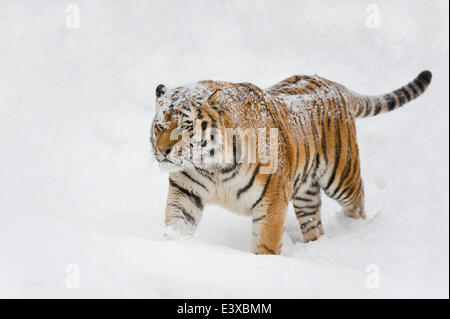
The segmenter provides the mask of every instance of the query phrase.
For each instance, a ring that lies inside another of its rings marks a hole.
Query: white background
[[[73,1],[80,7],[80,29],[66,27],[66,1],[26,1],[0,0],[0,297],[358,297],[448,297],[449,183],[449,122],[448,1],[181,1]],[[164,240],[161,231],[168,185],[166,173],[160,172],[152,157],[149,142],[149,130],[154,111],[154,91],[158,83],[174,86],[206,79],[251,82],[263,88],[294,74],[316,74],[338,82],[359,93],[370,94],[386,93],[410,81],[424,68],[433,71],[433,83],[424,95],[398,111],[357,122],[368,218],[364,221],[348,220],[334,202],[325,199],[323,210],[325,235],[316,242],[305,244],[301,242],[299,227],[290,207],[282,256],[255,256],[250,253],[251,220],[212,206],[207,208],[195,239],[175,241]],[[366,7],[373,2],[379,7],[379,28],[368,28]],[[380,275],[379,288],[368,288],[366,266],[375,263]],[[79,288],[69,288],[77,274],[70,265],[79,270]]]

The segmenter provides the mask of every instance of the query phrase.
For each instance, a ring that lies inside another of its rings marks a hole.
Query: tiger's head
[[[225,128],[220,108],[225,98],[224,90],[219,89],[213,92],[201,84],[189,85],[168,91],[164,85],[159,85],[156,90],[156,113],[151,127],[150,140],[155,157],[163,169],[174,171],[197,167],[206,169],[218,164],[222,159],[222,138]]]

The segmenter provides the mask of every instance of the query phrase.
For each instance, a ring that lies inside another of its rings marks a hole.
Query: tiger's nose
[[[158,149],[161,154],[165,156],[166,156],[170,153],[171,149],[170,147],[161,147]]]

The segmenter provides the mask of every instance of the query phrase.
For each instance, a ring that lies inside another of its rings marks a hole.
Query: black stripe
[[[313,133],[316,149],[318,148],[317,145],[316,141],[320,140],[319,139],[319,135],[315,122],[314,117],[312,122],[311,120],[312,135]],[[318,91],[314,89],[314,91],[312,93],[318,101],[317,103],[320,110],[323,110],[325,105],[323,100],[321,96],[318,92]],[[325,134],[323,130],[322,134],[322,138],[325,138]],[[319,116],[318,121],[320,124],[320,113],[322,112],[319,112]],[[303,124],[301,127],[303,133]],[[313,118],[315,113],[315,111],[313,114]],[[310,81],[313,82],[314,84],[314,81]],[[319,88],[321,87],[319,86],[318,86]],[[320,103],[320,104],[318,103],[319,101]],[[306,135],[305,133],[304,136]],[[309,151],[309,146],[308,149]]]
[[[202,209],[203,207],[203,205],[200,197],[194,194],[190,191],[184,188],[177,184],[170,178],[169,179],[169,183],[181,193],[188,197],[198,208]]]
[[[363,117],[367,117],[370,113],[372,111],[372,107],[373,106],[369,105],[370,100],[368,99],[362,98],[364,99],[362,99],[365,105],[366,109],[366,111],[364,115],[363,116]]]
[[[352,183],[341,192],[336,198],[339,201],[345,201],[350,195],[354,190],[355,186],[354,183]],[[343,197],[341,196],[346,195]]]
[[[208,172],[203,169],[199,168],[200,167],[195,166],[196,171],[201,175],[213,182],[214,182],[211,176],[212,174]]]
[[[339,194],[335,195],[334,199],[338,200],[339,201],[340,201],[342,196],[351,188],[351,184],[350,186],[345,187]],[[348,183],[346,184],[348,185]]]
[[[268,187],[272,175],[269,175],[263,190],[260,196],[256,202],[252,205],[251,209],[252,209],[258,205],[258,204],[262,199],[264,197]]]
[[[231,172],[237,168],[238,164],[239,163],[233,163],[233,165],[232,166],[221,169],[221,171],[220,171],[222,174],[226,174]]]
[[[403,105],[405,103],[405,99],[406,99],[402,90],[400,89],[393,92],[398,98],[399,104],[399,105]]]
[[[325,130],[324,123],[322,123],[322,140],[321,147],[325,163],[326,167],[328,164],[328,159],[326,145]]]
[[[408,88],[412,90],[414,95],[414,99],[415,98],[420,94],[417,89],[415,85],[413,84],[415,83],[410,83],[406,86],[408,86]]]
[[[313,114],[313,122],[311,124],[313,138],[314,142],[314,146],[315,146],[314,150],[318,149],[317,141],[319,140],[319,134],[317,129],[315,119]],[[320,123],[320,119],[318,119],[319,124]],[[315,113],[316,112],[312,113],[315,114]]]
[[[311,196],[315,196],[319,193],[318,192],[314,192],[310,190],[308,190],[304,193]]]
[[[413,81],[416,86],[418,86],[418,87],[421,91],[421,93],[423,93],[425,89],[424,84],[420,79],[416,79]]]
[[[238,199],[241,195],[241,194],[245,192],[253,185],[255,178],[259,171],[260,166],[259,162],[251,177],[247,185],[238,191],[237,196]]]
[[[239,170],[235,170],[232,174],[232,175],[222,180],[222,182],[228,182],[230,180],[234,179],[234,178],[239,172]]]
[[[306,85],[303,87],[311,91],[312,94],[316,95],[316,89],[312,88],[309,84],[307,85]]]
[[[268,252],[272,254],[276,254],[276,252],[270,249],[265,245],[260,245],[258,246],[264,249]]]
[[[264,219],[265,215],[259,217],[258,218],[252,219],[252,223],[258,222],[259,221],[263,219]]]
[[[301,218],[317,214],[318,213],[317,211],[311,212],[304,212],[298,211],[300,212],[296,212],[296,215],[300,218]]]
[[[297,183],[298,183],[300,178],[300,174],[295,178],[294,185],[293,184],[294,191],[297,187]],[[294,192],[295,195],[295,191]]]
[[[310,152],[309,143],[307,138],[303,139],[303,145],[305,152],[305,158],[306,160],[304,168],[303,166],[303,171],[302,176],[305,176],[306,174],[307,168],[309,167],[310,157]],[[307,132],[306,134],[305,129],[301,120],[299,121],[299,125],[301,132],[302,136],[306,137],[307,136]],[[311,127],[315,127],[314,124],[314,119],[311,119]]]
[[[357,174],[359,174],[358,168],[358,164],[356,161],[352,161],[352,166],[353,166],[352,170],[350,175],[349,173],[349,180],[346,179],[346,183],[347,187],[334,197],[336,200],[340,201],[342,196],[347,192],[350,190],[354,183],[354,179]]]
[[[211,113],[206,109],[205,110],[205,111],[210,118],[211,122],[211,126],[212,128],[216,128],[217,126],[216,121]]]
[[[258,102],[263,102],[263,100],[261,96],[263,93],[260,89],[256,87],[252,84],[247,82],[242,82],[244,83],[238,83],[238,85],[242,86],[249,92],[254,94],[250,94],[257,98],[260,101]]]
[[[411,101],[411,97],[409,91],[404,87],[403,86],[400,90],[403,92],[406,97],[406,98],[408,102]]]
[[[356,185],[355,182],[350,189],[350,191],[342,198],[338,200],[342,201],[346,201],[350,199],[357,191],[360,187],[360,181],[358,181]]]
[[[315,221],[315,219],[311,219],[313,220],[309,220],[301,224],[300,223],[300,228],[303,230],[307,225]],[[314,227],[313,225],[312,227]]]
[[[296,193],[297,195],[298,190],[300,187],[303,182],[304,184],[304,178],[302,178],[302,182],[295,187],[292,193],[292,195],[293,197]],[[300,176],[299,174],[298,179]],[[294,184],[295,186],[295,183]]]
[[[188,213],[184,207],[178,204],[173,203],[169,203],[169,205],[179,210],[184,216],[186,220],[190,223],[194,225],[196,224],[196,219],[189,213]],[[177,216],[172,216],[175,217],[179,217]]]
[[[298,206],[297,207],[294,203],[293,207],[298,210],[307,209],[316,209],[320,208],[321,204],[320,203],[315,205]]]
[[[358,196],[361,190],[362,186],[362,180],[360,179],[359,178],[357,186],[353,193],[352,193],[350,197],[348,197],[348,200],[351,201],[356,197],[354,196]]]
[[[381,100],[377,97],[374,98],[375,110],[374,115],[378,115],[382,110],[382,105]],[[392,96],[391,98],[393,99]],[[395,100],[394,103],[395,105]]]
[[[348,148],[347,153],[347,160],[339,181],[337,186],[334,191],[331,197],[334,198],[341,188],[351,169],[352,159],[351,161],[352,154],[351,156],[351,152]],[[347,125],[347,130],[348,138],[347,143],[349,149],[352,142],[352,138],[350,125]]]
[[[200,109],[200,107],[198,107],[197,110],[197,118],[199,119],[203,119],[204,117]]]
[[[321,89],[322,88],[326,85],[325,84],[320,82],[317,80],[313,78],[309,77],[308,76],[308,80],[314,84],[319,88]]]
[[[200,186],[204,189],[209,192],[207,188],[201,183],[196,180],[192,177],[186,172],[185,171],[181,171],[182,174],[190,180],[196,184]]]
[[[389,94],[385,94],[383,97],[385,100],[388,110],[391,111],[395,109],[397,105],[397,104],[393,96]]]
[[[321,221],[320,221],[315,225],[310,227],[309,229],[304,232],[304,234],[305,234],[312,230],[317,228],[321,225]]]
[[[316,175],[316,174],[320,165],[320,159],[319,154],[316,154],[315,163],[315,165],[312,171],[311,176],[314,178],[318,177]]]
[[[336,119],[335,122],[335,126],[336,134],[338,138],[337,140],[337,144],[335,148],[335,161],[332,173],[328,182],[324,190],[328,190],[329,188],[332,184],[333,183],[336,176],[336,172],[339,165],[340,157],[341,153],[342,139],[341,141],[340,127],[339,123]]]
[[[303,201],[309,202],[313,201],[313,199],[301,197],[295,197],[293,198],[294,200]]]
[[[356,101],[358,108],[357,113],[356,111],[355,117],[359,117],[363,111],[363,106],[360,104],[360,100],[358,99],[356,99]]]

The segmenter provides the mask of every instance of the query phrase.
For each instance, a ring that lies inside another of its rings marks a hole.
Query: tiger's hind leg
[[[364,200],[364,191],[362,179],[360,175],[360,167],[359,158],[356,148],[355,156],[353,156],[349,162],[345,165],[343,170],[337,170],[335,176],[334,180],[331,184],[328,178],[321,180],[320,184],[325,193],[330,197],[338,201],[343,208],[347,216],[353,218],[360,218],[365,219]]]
[[[337,200],[341,205],[344,209],[346,215],[353,218],[360,218],[364,219],[366,218],[364,206],[364,194],[363,183],[361,177],[358,177],[354,184],[349,188],[345,190],[342,194]]]
[[[301,229],[303,237],[304,243],[316,240],[324,233],[322,224],[320,211],[321,207],[320,188],[317,182],[312,183],[306,183],[300,186],[292,198],[295,213]]]

